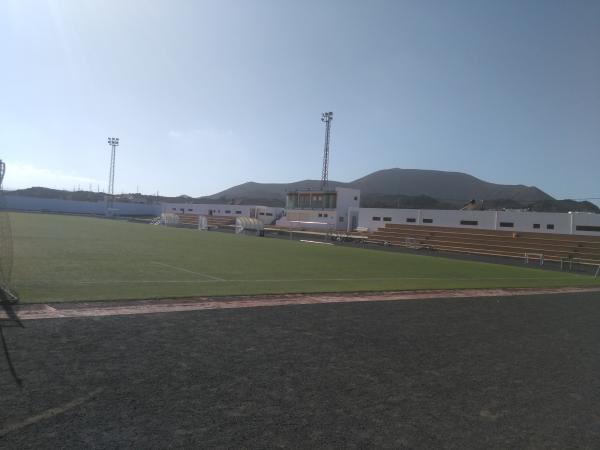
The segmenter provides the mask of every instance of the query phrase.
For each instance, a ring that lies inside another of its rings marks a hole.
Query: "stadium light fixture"
[[[112,210],[114,198],[114,188],[115,166],[116,148],[119,144],[119,138],[108,137],[108,143],[111,147],[111,160],[110,165],[109,180],[108,191],[106,197],[106,214],[109,215],[113,212],[110,210]]]

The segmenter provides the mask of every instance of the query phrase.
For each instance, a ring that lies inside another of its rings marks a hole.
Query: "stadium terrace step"
[[[565,259],[572,259],[576,262],[582,264],[596,265],[600,264],[600,239],[596,237],[563,235],[549,235],[538,233],[516,233],[504,231],[451,229],[451,228],[388,224],[369,235],[368,243],[421,248],[454,252],[518,258],[524,258],[525,253],[536,254],[543,254],[545,260],[559,262]]]
[[[432,235],[424,235],[417,233],[405,233],[387,232],[384,230],[373,233],[372,237],[384,239],[391,242],[402,241],[408,239],[414,239],[423,245],[433,245],[436,243],[451,243],[457,245],[466,245],[470,246],[483,245],[483,246],[494,245],[505,247],[514,247],[532,252],[537,251],[547,251],[548,247],[557,252],[561,252],[567,256],[570,254],[583,256],[596,257],[600,258],[600,250],[585,245],[562,242],[552,242],[550,246],[548,240],[542,241],[529,239],[501,238],[489,238],[473,237],[472,239],[467,236],[452,236],[444,237]]]
[[[207,222],[209,227],[221,227],[235,224],[236,217],[222,216],[209,216],[211,215],[207,216]]]
[[[209,227],[216,228],[235,224],[235,217],[225,216],[207,216],[207,222]],[[199,215],[197,214],[176,214],[179,218],[179,222],[181,225],[198,227]]]

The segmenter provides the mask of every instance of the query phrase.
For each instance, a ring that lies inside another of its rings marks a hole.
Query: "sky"
[[[558,198],[600,198],[600,1],[475,0],[471,1],[231,0],[95,0],[0,0],[0,158],[7,162],[6,189],[41,186],[56,188],[106,190],[108,182],[110,151],[106,137],[120,137],[116,160],[115,192],[208,195],[247,181],[282,182],[320,178],[324,135],[321,112],[332,111],[330,180],[351,181],[374,171],[392,167],[460,171],[496,183],[534,185]]]

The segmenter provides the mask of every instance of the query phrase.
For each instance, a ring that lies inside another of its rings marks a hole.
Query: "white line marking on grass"
[[[363,278],[355,277],[353,278],[302,278],[286,279],[282,278],[278,279],[230,279],[226,280],[222,279],[198,280],[115,280],[93,281],[80,281],[79,284],[120,284],[153,283],[157,284],[166,283],[171,283],[175,284],[184,283],[198,284],[221,282],[235,283],[258,282],[267,282],[271,283],[278,282],[296,282],[319,281],[374,281],[397,280],[437,280],[474,281],[515,280],[513,281],[528,280],[536,280],[553,281],[548,279],[537,277],[475,277],[471,278],[439,277],[381,277]]]
[[[104,388],[98,388],[84,396],[73,400],[63,405],[49,409],[37,415],[28,418],[21,422],[8,425],[1,429],[0,430],[0,437],[4,436],[10,432],[15,431],[38,422],[45,419],[48,419],[63,413],[84,403],[104,390]]]
[[[154,261],[152,261],[152,263],[173,269],[188,273],[199,275],[212,280],[217,281],[227,281],[223,279],[203,273],[197,272],[187,269],[163,263]]]

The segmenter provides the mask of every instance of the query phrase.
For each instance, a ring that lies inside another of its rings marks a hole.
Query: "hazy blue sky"
[[[0,0],[0,157],[8,163],[7,188],[41,185],[70,188],[106,187],[110,154],[105,138],[117,135],[122,141],[117,154],[116,191],[135,191],[198,195],[210,194],[244,181],[281,182],[320,177],[323,136],[322,111],[333,111],[330,179],[347,182],[378,169],[394,167],[463,171],[492,182],[533,184],[558,197],[600,197],[600,1],[590,1],[446,1],[284,1],[181,1],[85,0],[57,1]]]

